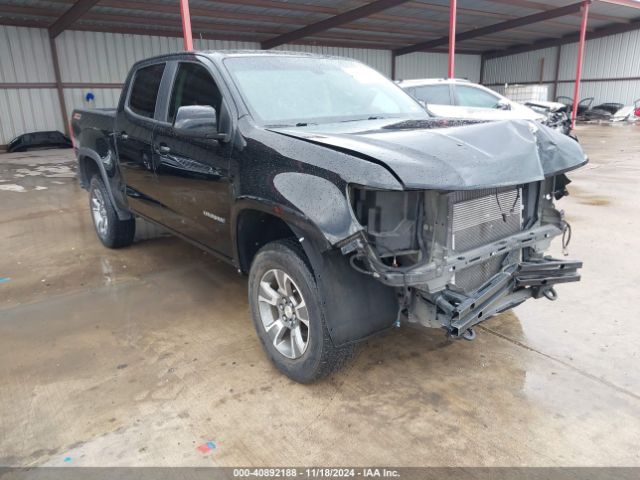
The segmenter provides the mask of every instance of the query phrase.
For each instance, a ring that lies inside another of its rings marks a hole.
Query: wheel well
[[[81,157],[79,160],[79,167],[81,186],[87,188],[91,179],[95,174],[100,175],[100,171],[98,166],[92,158],[86,157]]]
[[[268,243],[277,240],[288,238],[295,237],[294,233],[286,222],[280,218],[267,213],[255,210],[245,210],[240,213],[237,222],[237,236],[238,256],[240,268],[244,273],[248,272],[254,257],[259,250]]]

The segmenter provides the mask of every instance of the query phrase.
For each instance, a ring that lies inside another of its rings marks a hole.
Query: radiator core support
[[[539,182],[505,187],[458,191],[393,192],[393,194],[353,191],[352,204],[364,230],[340,247],[343,254],[350,255],[351,266],[363,274],[371,275],[378,281],[395,289],[399,299],[398,324],[401,319],[430,328],[444,328],[450,336],[461,337],[475,324],[516,306],[530,298],[556,299],[555,284],[578,281],[581,263],[554,259],[543,256],[553,238],[563,235],[568,227],[561,212],[553,205],[554,178]]]

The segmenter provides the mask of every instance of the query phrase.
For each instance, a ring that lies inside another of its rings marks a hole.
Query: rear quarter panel
[[[86,189],[93,175],[98,173],[109,190],[111,198],[121,219],[130,217],[124,192],[124,182],[120,173],[117,157],[117,152],[114,140],[114,126],[116,109],[79,109],[72,112],[71,128],[76,155],[78,162],[78,174],[81,186]]]

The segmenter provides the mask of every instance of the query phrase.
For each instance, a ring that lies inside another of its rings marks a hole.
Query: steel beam
[[[488,35],[507,30],[568,15],[580,10],[582,3],[575,3],[563,7],[519,18],[509,20],[496,24],[467,31],[456,35],[456,42],[468,40],[485,35]],[[399,49],[395,52],[399,55],[402,55],[440,46],[445,45],[449,42],[449,37],[442,37],[439,39],[422,42]]]
[[[391,80],[394,81],[396,80],[396,57],[392,50],[391,55]]]
[[[455,66],[455,54],[456,32],[457,1],[458,0],[450,0],[449,31],[449,40],[448,63],[448,78],[454,78]]]
[[[180,0],[180,10],[182,26],[183,37],[184,45],[184,49],[189,52],[193,51],[193,41],[191,25],[191,18],[189,10],[189,0]]]
[[[557,47],[555,67],[554,78],[553,90],[552,101],[557,97],[557,93],[559,80],[560,66],[562,50],[562,45],[558,45]]]
[[[49,27],[49,35],[52,39],[56,37],[79,19],[96,4],[97,4],[99,0],[78,0],[61,16]]]
[[[611,4],[628,7],[631,8],[640,9],[640,2],[639,2],[635,0],[598,0],[598,1]],[[595,18],[593,14],[591,14],[592,18]]]
[[[49,39],[54,71],[55,83],[58,96],[62,119],[64,126],[65,135],[70,135],[70,128],[69,121],[64,93],[61,76],[58,56],[55,38],[51,37]]]
[[[255,28],[256,33],[269,29],[272,36],[283,34],[282,27],[296,28],[312,23],[300,16],[252,14],[217,10],[209,7],[194,7],[190,4],[193,31],[206,30],[200,26],[203,22],[215,24],[217,30],[229,30],[234,28],[243,29]],[[158,26],[181,21],[167,17],[159,17],[153,14],[164,13],[175,14],[176,10],[174,5],[124,0],[100,0],[98,7],[108,7],[131,11],[133,15],[126,13],[105,13],[91,12],[84,15],[81,20],[111,21],[110,18],[129,18],[137,23],[143,19],[149,22],[156,22]],[[340,29],[364,31],[388,31],[392,33],[407,33],[419,38],[425,31],[424,26],[431,27],[428,31],[438,38],[446,32],[446,22],[432,19],[385,13],[377,13],[367,18],[400,24],[394,28],[354,22],[340,26]],[[10,5],[0,5],[0,12],[16,13],[30,15],[59,17],[60,13],[59,9]],[[483,42],[505,44],[505,42],[514,43],[522,40],[523,36],[527,39],[540,34],[534,30],[520,28],[508,37],[501,36],[500,39],[483,39]],[[247,3],[238,3],[242,5],[258,3],[262,6],[267,6],[273,3],[280,5],[280,9],[286,9],[289,4],[292,11],[298,11],[298,5],[287,3],[280,3],[270,0],[247,0]],[[256,22],[262,25],[253,27],[249,24],[228,24],[220,23],[227,19]],[[470,29],[476,27],[471,23],[461,22],[458,17],[456,28]],[[116,20],[117,23],[133,23],[126,20]],[[333,12],[334,16],[340,12],[336,9],[328,9]],[[236,0],[226,0],[223,2],[236,4]],[[0,22],[5,23],[8,17],[0,18]],[[458,7],[457,11],[461,14],[464,9]]]
[[[491,51],[486,53],[487,58],[498,58],[525,52],[563,45],[577,42],[580,38],[580,31],[563,36],[561,39],[547,39],[528,44],[514,46],[503,50]],[[615,24],[594,30],[589,33],[589,39],[595,39],[636,30],[640,30],[640,17],[630,23],[620,24]]]
[[[547,11],[554,8],[552,5],[529,0],[486,0],[488,2],[511,6],[518,6],[532,10]],[[594,19],[617,23],[624,23],[628,21],[626,18],[609,15],[599,14],[591,12],[590,17]],[[624,2],[635,3],[633,0],[599,0],[612,3]],[[580,11],[571,15],[580,16]],[[639,4],[636,8],[640,8]]]
[[[578,48],[578,53],[576,71],[576,75],[574,87],[572,113],[572,128],[575,127],[579,97],[580,82],[582,71],[586,38],[586,30],[587,26],[590,1],[585,1],[582,6],[582,14],[580,32],[580,36]]]
[[[492,18],[504,20],[508,20],[516,18],[514,15],[500,12],[490,11],[476,9],[464,8],[458,5],[458,15],[466,17],[477,17]],[[406,6],[410,8],[435,11],[437,12],[448,13],[448,5],[440,5],[428,3],[424,3],[423,1],[411,1]],[[549,25],[555,25],[559,27],[565,27],[571,25],[571,23],[556,21],[549,21]]]
[[[406,3],[409,0],[378,0],[338,15],[336,15],[304,27],[281,35],[265,41],[260,44],[263,49],[270,49],[280,45],[284,44],[334,28],[338,27],[342,25],[371,15],[390,8]]]
[[[298,11],[314,13],[320,13],[332,15],[337,15],[341,11],[337,8],[314,4],[306,4],[283,1],[267,0],[215,0],[215,3],[229,4],[236,5],[259,7],[271,9],[279,9],[287,11]]]

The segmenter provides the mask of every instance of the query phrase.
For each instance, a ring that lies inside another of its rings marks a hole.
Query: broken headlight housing
[[[350,186],[349,193],[351,206],[355,217],[363,228],[368,244],[382,263],[391,267],[409,266],[421,260],[424,254],[422,237],[423,201],[423,192],[415,191],[396,191],[371,189],[357,186]]]

